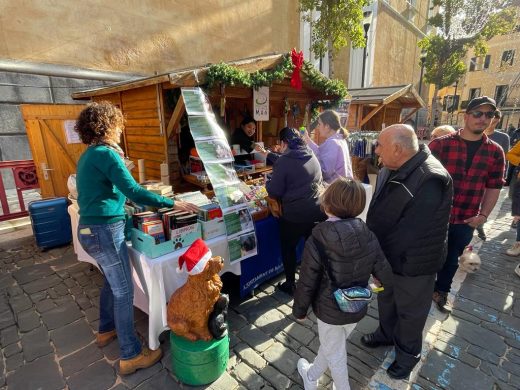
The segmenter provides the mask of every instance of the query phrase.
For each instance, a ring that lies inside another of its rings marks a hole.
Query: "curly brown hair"
[[[88,145],[99,141],[107,137],[118,127],[122,129],[124,126],[124,117],[120,109],[108,101],[97,102],[89,103],[85,109],[80,113],[75,126],[75,130],[79,135],[83,143]]]

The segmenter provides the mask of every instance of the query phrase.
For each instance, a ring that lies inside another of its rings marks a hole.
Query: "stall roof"
[[[204,83],[207,71],[212,64],[210,64],[182,69],[158,75],[115,83],[105,87],[97,88],[76,92],[71,95],[75,99],[83,99],[96,96],[104,95],[147,86],[169,82],[171,87],[190,87],[199,85]],[[260,70],[264,70],[273,68],[281,61],[284,54],[268,54],[229,62],[226,64],[232,65],[244,71],[251,73]]]
[[[400,85],[396,86],[380,87],[357,89],[349,89],[352,104],[371,104],[386,105],[392,102],[397,102],[404,108],[415,108],[426,107],[426,105],[411,83],[407,85]]]

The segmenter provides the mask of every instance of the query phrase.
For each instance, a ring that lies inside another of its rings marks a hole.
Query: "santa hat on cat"
[[[198,238],[198,239],[194,241],[185,253],[178,258],[179,266],[178,271],[184,270],[190,275],[195,275],[201,273],[204,269],[207,263],[212,257],[212,253],[205,243],[202,239]]]

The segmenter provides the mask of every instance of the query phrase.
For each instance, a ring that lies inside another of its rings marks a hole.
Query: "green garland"
[[[223,63],[215,64],[210,66],[206,75],[206,83],[209,88],[220,83],[220,84],[233,86],[238,85],[253,88],[258,88],[264,86],[270,86],[275,82],[280,81],[291,75],[293,70],[293,66],[290,54],[288,53],[283,55],[282,60],[275,68],[268,70],[257,71],[253,73],[249,73],[227,64]],[[334,95],[339,97],[336,101],[344,99],[348,94],[346,86],[342,81],[337,79],[331,80],[326,77],[310,63],[304,60],[302,77],[309,82],[311,86],[323,92],[327,95]]]

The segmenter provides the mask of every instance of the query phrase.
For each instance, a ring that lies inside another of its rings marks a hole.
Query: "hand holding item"
[[[183,201],[177,200],[176,200],[174,204],[174,209],[178,210],[194,212],[197,213],[198,211],[198,207],[195,205],[191,203]]]

